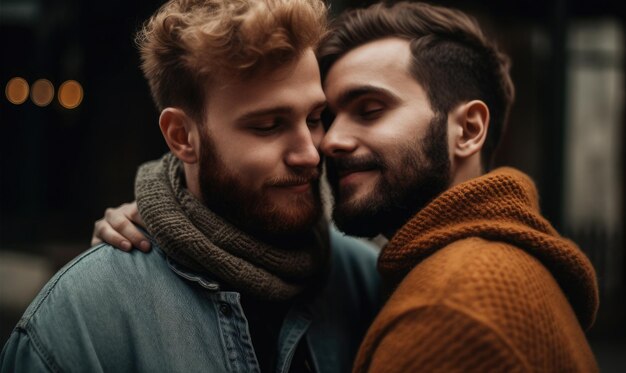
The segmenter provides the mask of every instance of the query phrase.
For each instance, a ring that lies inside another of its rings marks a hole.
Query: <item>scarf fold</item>
[[[135,193],[139,212],[149,232],[168,257],[195,271],[208,274],[237,290],[262,300],[278,301],[290,299],[301,293],[316,276],[322,273],[328,263],[329,249],[328,223],[323,219],[308,233],[303,235],[293,247],[276,247],[260,241],[243,232],[208,209],[184,187],[184,174],[181,161],[168,153],[159,160],[146,163],[139,168],[135,184]]]

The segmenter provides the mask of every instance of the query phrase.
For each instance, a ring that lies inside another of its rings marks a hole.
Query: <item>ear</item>
[[[452,135],[451,142],[451,149],[453,156],[461,158],[467,158],[479,152],[482,148],[485,141],[488,129],[490,116],[488,107],[482,100],[474,100],[462,104],[452,111],[449,117],[451,120],[449,124],[453,128],[448,132]]]
[[[199,158],[199,135],[197,125],[182,109],[169,107],[162,111],[159,120],[159,126],[167,144],[173,154],[182,161],[186,163],[192,164],[197,162]]]

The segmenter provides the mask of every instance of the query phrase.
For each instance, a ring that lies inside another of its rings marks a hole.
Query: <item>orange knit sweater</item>
[[[356,359],[354,372],[511,372],[595,372],[598,368],[583,331],[593,325],[598,305],[598,290],[594,271],[589,261],[574,243],[561,237],[539,213],[537,192],[531,180],[520,172],[510,168],[502,168],[483,176],[458,185],[443,193],[403,226],[382,251],[379,260],[379,269],[384,278],[397,287],[367,333]]]

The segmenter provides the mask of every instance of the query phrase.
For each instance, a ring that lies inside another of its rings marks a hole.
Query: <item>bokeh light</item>
[[[10,80],[7,84],[5,90],[5,94],[9,102],[18,105],[24,103],[28,97],[29,93],[29,86],[26,80],[20,77],[15,77]]]
[[[39,79],[33,83],[31,90],[31,99],[37,106],[44,107],[48,105],[53,100],[54,96],[54,87],[50,81],[46,79]]]
[[[58,99],[60,104],[65,108],[69,109],[73,109],[79,106],[82,101],[83,97],[83,90],[81,84],[74,80],[68,80],[61,84],[58,91]]]

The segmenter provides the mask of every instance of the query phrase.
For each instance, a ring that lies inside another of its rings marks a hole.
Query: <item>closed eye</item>
[[[313,117],[307,118],[307,125],[311,128],[315,128],[319,127],[322,123],[321,115],[316,117]]]
[[[321,126],[323,122],[323,113],[327,110],[327,106],[325,102],[320,105],[316,105],[318,106],[312,111],[310,113],[306,120],[309,127],[313,129]]]
[[[383,113],[385,109],[385,105],[379,101],[367,100],[357,105],[356,112],[359,117],[365,120],[370,120],[379,118]]]
[[[273,120],[275,121],[265,123],[263,124],[251,125],[249,128],[253,131],[259,134],[264,135],[268,135],[278,131],[281,127],[282,125],[282,121],[278,120]]]

